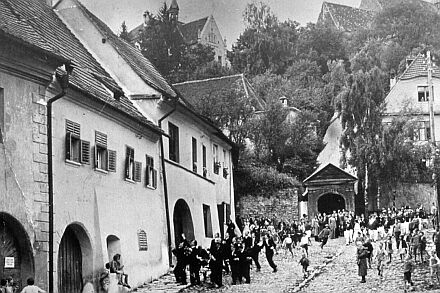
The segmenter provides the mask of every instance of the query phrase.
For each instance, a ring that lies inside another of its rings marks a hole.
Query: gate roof
[[[302,182],[306,186],[316,185],[331,184],[339,184],[352,183],[358,180],[358,178],[352,175],[340,168],[336,166],[331,163],[326,164],[319,168],[312,174]]]

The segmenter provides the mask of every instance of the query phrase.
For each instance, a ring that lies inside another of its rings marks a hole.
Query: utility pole
[[[431,143],[434,150],[435,151],[436,146],[434,122],[434,103],[433,88],[432,75],[433,67],[430,52],[429,50],[427,53],[427,65],[428,85],[428,93],[429,97],[428,98],[429,104],[430,124],[430,133]]]
[[[427,78],[429,95],[428,99],[429,103],[430,129],[430,137],[431,149],[433,165],[433,175],[435,188],[434,189],[435,195],[437,199],[437,213],[436,217],[437,221],[437,229],[439,226],[439,216],[440,196],[439,192],[440,182],[439,177],[436,171],[436,162],[437,150],[435,137],[434,118],[434,99],[433,82],[432,78],[433,66],[430,51],[427,51],[426,64],[427,62]]]

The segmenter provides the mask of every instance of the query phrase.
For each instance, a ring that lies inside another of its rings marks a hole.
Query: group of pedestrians
[[[222,277],[224,272],[231,275],[232,284],[251,283],[250,271],[253,262],[256,267],[256,272],[260,271],[259,255],[262,250],[264,250],[268,263],[274,273],[277,273],[277,265],[273,262],[273,257],[276,251],[276,244],[274,238],[274,231],[269,229],[261,229],[257,224],[248,230],[240,231],[233,222],[229,222],[223,239],[220,235],[220,233],[216,233],[208,250],[198,246],[196,239],[189,242],[183,233],[177,246],[173,251],[177,261],[174,271],[176,282],[183,284],[187,284],[186,268],[189,266],[190,276],[190,281],[192,285],[201,285],[201,280],[200,276],[203,275],[205,281],[207,276],[207,270],[209,270],[211,283],[216,287],[223,287],[223,282]]]
[[[405,287],[413,286],[412,276],[417,264],[424,264],[429,263],[431,275],[431,281],[440,283],[440,261],[438,253],[440,252],[440,233],[437,229],[432,238],[437,250],[427,251],[427,238],[424,231],[430,226],[436,225],[437,217],[435,208],[431,208],[431,213],[427,212],[421,205],[415,209],[408,206],[397,209],[390,209],[384,210],[379,213],[374,213],[369,216],[367,220],[363,220],[363,217],[356,217],[353,224],[346,226],[349,228],[353,227],[353,232],[348,228],[348,232],[354,236],[348,236],[347,244],[354,238],[354,242],[357,247],[356,254],[359,275],[362,283],[366,282],[366,278],[368,269],[372,269],[372,262],[376,261],[375,268],[379,277],[383,278],[386,267],[392,263],[393,256],[397,256],[396,264],[400,263]],[[372,243],[376,243],[376,251],[375,253]]]

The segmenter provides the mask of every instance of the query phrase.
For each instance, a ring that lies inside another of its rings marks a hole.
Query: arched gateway
[[[19,221],[12,216],[6,213],[0,213],[0,279],[6,279],[7,277],[12,276],[22,289],[26,284],[26,279],[30,277],[34,277],[34,262],[32,248],[27,234],[24,228]]]
[[[313,217],[318,213],[330,213],[334,211],[345,209],[351,211],[355,211],[355,199],[354,184],[357,180],[357,178],[343,170],[330,163],[317,169],[313,174],[303,181],[304,186],[306,187],[306,192],[300,199],[300,206],[306,206],[303,211],[299,211],[303,214],[308,214],[309,217]]]
[[[174,209],[173,218],[175,242],[177,244],[181,239],[181,234],[184,233],[186,237],[186,239],[190,240],[194,239],[194,228],[190,209],[187,203],[183,199],[179,199],[176,203]]]
[[[59,246],[58,257],[58,292],[67,293],[76,293],[81,292],[84,284],[85,277],[93,275],[92,268],[93,258],[91,244],[89,237],[83,227],[79,224],[75,224],[68,225],[64,232]]]
[[[319,213],[324,213],[329,214],[335,211],[341,210],[345,209],[345,201],[344,197],[338,194],[332,193],[328,193],[320,196],[317,202],[317,209]]]

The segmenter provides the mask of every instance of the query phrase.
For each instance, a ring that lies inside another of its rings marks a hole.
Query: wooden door
[[[58,284],[59,292],[66,293],[76,293],[81,292],[83,286],[82,273],[82,256],[80,244],[73,230],[68,227],[65,232],[62,238],[59,249],[58,262]]]
[[[16,240],[10,229],[5,225],[0,226],[0,278],[2,279],[11,276],[13,277],[15,282],[21,285],[21,268],[19,248]],[[14,266],[11,268],[5,268],[5,257],[13,258]]]

